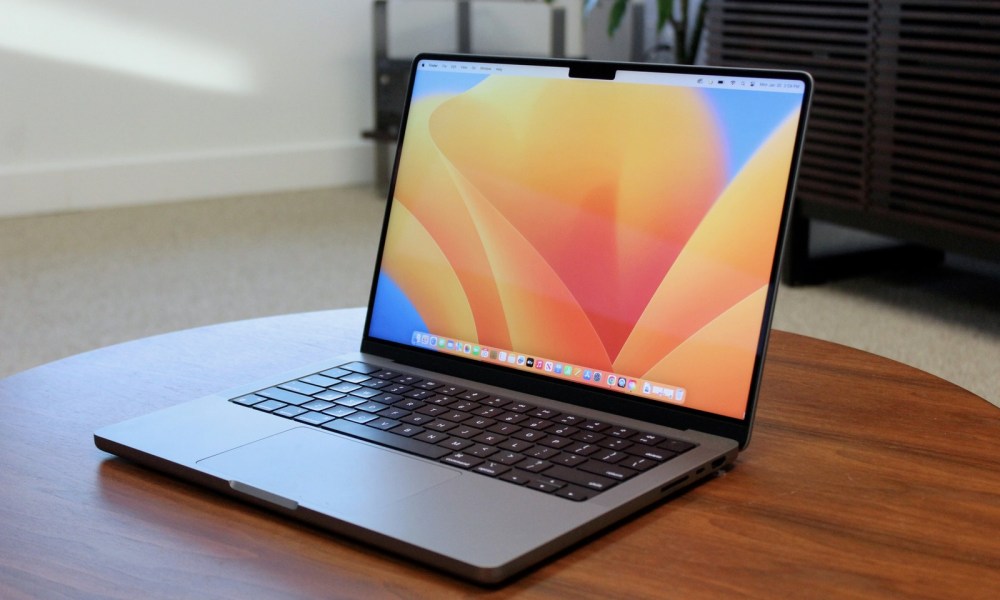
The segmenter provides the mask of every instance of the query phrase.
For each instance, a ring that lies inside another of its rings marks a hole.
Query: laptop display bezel
[[[427,53],[415,57],[407,88],[406,100],[387,197],[386,210],[375,266],[361,346],[362,351],[423,369],[446,373],[452,376],[639,420],[681,429],[695,429],[736,440],[743,449],[749,442],[758,398],[777,291],[784,243],[790,220],[800,153],[804,138],[812,90],[812,78],[805,72],[635,63],[619,63],[565,59],[545,59]],[[740,419],[633,396],[534,373],[390,341],[369,335],[396,182],[399,159],[402,152],[417,63],[426,60],[442,60],[519,65],[567,67],[572,77],[608,79],[619,69],[631,71],[782,79],[802,82],[804,89],[801,116],[799,121],[767,293],[744,417]]]

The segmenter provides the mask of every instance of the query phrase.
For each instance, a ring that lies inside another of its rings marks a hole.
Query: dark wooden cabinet
[[[1000,2],[988,0],[851,0],[829,1],[789,0],[770,1],[708,0],[708,59],[711,64],[809,70],[817,82],[797,190],[797,201],[786,278],[794,283],[815,279],[808,254],[808,222],[819,219],[866,230],[929,248],[1000,260]]]

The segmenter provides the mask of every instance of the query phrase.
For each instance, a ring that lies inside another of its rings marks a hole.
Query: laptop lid
[[[361,349],[422,367],[659,424],[711,432],[748,444],[778,280],[782,241],[789,213],[812,84],[806,73],[425,54],[415,58]]]

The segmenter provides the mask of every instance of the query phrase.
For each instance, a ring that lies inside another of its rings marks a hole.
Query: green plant
[[[652,51],[671,50],[674,61],[679,64],[693,64],[696,60],[701,41],[707,7],[707,0],[695,0],[696,12],[692,17],[690,11],[692,0],[657,0],[657,25],[656,30],[659,36],[668,24],[673,32],[673,41],[670,45],[658,43]],[[623,20],[631,0],[613,0],[607,27],[609,37],[614,35]],[[588,15],[598,5],[599,0],[586,0],[584,14]]]

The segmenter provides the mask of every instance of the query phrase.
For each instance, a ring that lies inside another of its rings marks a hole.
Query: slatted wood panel
[[[1000,69],[1000,3],[975,0],[941,2],[937,0],[883,0],[881,10],[880,70],[886,75],[877,80],[876,95],[878,102],[873,140],[873,171],[885,174],[872,180],[872,200],[889,211],[942,222],[954,227],[982,229],[1000,235]]]
[[[791,0],[772,2],[710,0],[707,26],[709,63],[723,65],[802,69],[811,73],[815,80],[814,100],[798,183],[798,197],[806,201],[858,205],[866,203],[868,195],[864,149],[869,143],[871,114],[871,67],[874,51],[873,41],[874,11],[867,0],[847,0],[840,2],[814,2]]]
[[[798,199],[803,210],[914,241],[1000,259],[1000,4],[994,0],[885,0],[795,1],[709,0],[708,58],[712,64],[804,69],[812,73],[817,84],[798,186]]]

